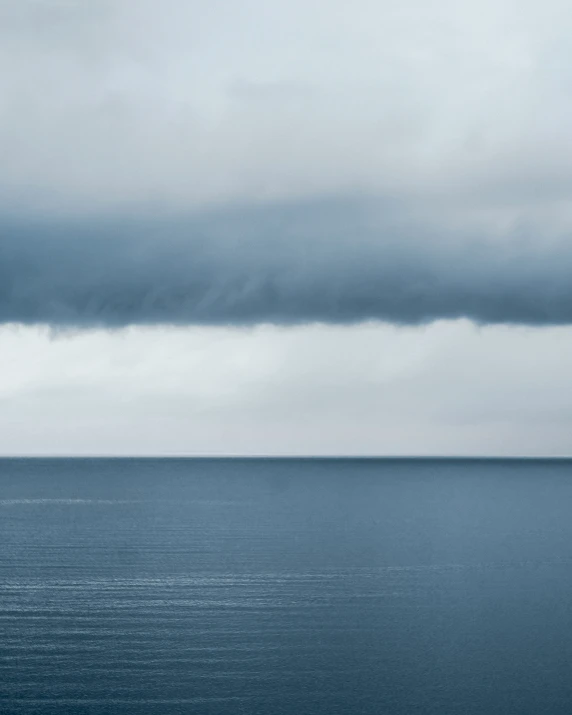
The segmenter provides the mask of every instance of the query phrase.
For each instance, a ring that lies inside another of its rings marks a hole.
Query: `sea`
[[[572,711],[572,461],[504,459],[40,459],[0,459],[0,714],[5,715],[235,715],[570,715]]]

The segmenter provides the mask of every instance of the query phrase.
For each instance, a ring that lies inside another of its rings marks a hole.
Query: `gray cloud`
[[[0,244],[0,321],[4,323],[47,324],[57,327],[117,327],[140,324],[208,325],[351,323],[375,319],[403,325],[464,317],[480,322],[540,325],[572,323],[572,246],[565,240],[540,241],[524,228],[508,236],[458,234],[451,228],[434,229],[429,220],[409,218],[407,205],[348,199],[313,200],[198,212],[183,218],[120,218],[17,220],[3,221]]]
[[[162,324],[350,323],[376,319],[407,325],[463,316],[483,323],[560,324],[572,323],[570,226],[570,97],[562,90],[570,76],[570,20],[565,0],[451,3],[410,0],[400,4],[363,0],[290,0],[269,8],[266,1],[122,0],[5,0],[0,8],[0,110],[0,204],[22,217],[43,210],[44,218],[0,219],[0,322],[80,327]],[[393,197],[389,200],[319,199],[315,196],[351,194]]]

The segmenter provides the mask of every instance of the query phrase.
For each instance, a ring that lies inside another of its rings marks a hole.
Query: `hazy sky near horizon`
[[[0,11],[0,453],[167,454],[572,454],[572,48],[572,14],[565,1],[342,0],[212,0],[3,0]]]

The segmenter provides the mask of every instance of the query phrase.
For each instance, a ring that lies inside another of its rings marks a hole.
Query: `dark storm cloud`
[[[438,233],[408,219],[404,208],[347,200],[323,200],[198,213],[184,219],[151,219],[5,220],[0,229],[0,323],[47,324],[56,327],[118,327],[140,324],[207,325],[350,323],[376,319],[405,325],[465,317],[478,322],[541,325],[572,323],[572,244],[564,241],[552,243],[523,235],[499,238]]]

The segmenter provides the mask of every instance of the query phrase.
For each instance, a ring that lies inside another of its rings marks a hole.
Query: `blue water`
[[[0,714],[183,714],[187,713],[269,715],[400,714],[471,715],[572,714],[572,461],[354,460],[133,460],[0,460]]]

